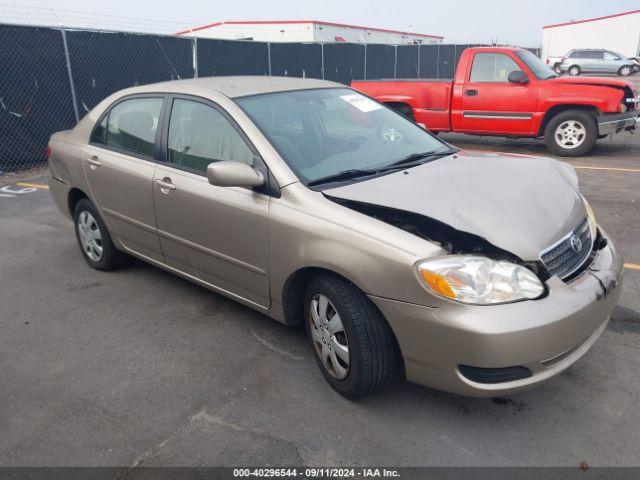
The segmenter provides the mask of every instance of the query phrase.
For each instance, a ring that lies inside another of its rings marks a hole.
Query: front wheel
[[[555,155],[566,157],[575,157],[584,155],[592,149],[598,138],[598,128],[594,117],[585,111],[575,110],[567,110],[556,115],[550,120],[545,129],[544,138],[547,146]]]
[[[573,76],[577,76],[580,75],[581,71],[580,67],[576,65],[572,66],[568,69],[568,71],[569,75]]]
[[[632,67],[630,66],[623,66],[619,69],[618,74],[621,76],[629,76],[632,72]]]
[[[387,322],[372,302],[357,287],[339,277],[328,274],[316,278],[311,281],[305,296],[306,329],[311,343],[314,356],[325,378],[334,389],[347,398],[357,398],[381,389],[392,381],[400,371],[401,359],[395,338]]]

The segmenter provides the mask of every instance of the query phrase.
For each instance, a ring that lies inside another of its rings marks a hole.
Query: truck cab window
[[[474,58],[470,78],[470,82],[491,82],[504,83],[508,82],[508,77],[511,72],[516,71],[522,71],[516,62],[506,55],[497,53],[477,53]]]

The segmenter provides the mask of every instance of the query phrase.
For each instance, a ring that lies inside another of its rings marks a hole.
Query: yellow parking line
[[[48,190],[49,186],[48,185],[31,183],[24,182],[20,182],[15,184],[18,186],[30,188],[34,188]]]
[[[624,266],[627,269],[636,270],[640,270],[640,266],[639,264],[629,263],[625,263]]]
[[[577,165],[573,165],[573,167],[577,169],[596,170],[614,171],[627,172],[631,172],[640,173],[640,169],[625,168],[617,167],[601,167],[591,166]]]

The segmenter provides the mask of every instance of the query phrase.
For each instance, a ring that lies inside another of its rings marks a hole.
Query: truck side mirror
[[[525,84],[529,83],[529,79],[526,73],[520,70],[515,70],[517,71],[511,71],[508,76],[508,80],[510,83],[519,84]]]

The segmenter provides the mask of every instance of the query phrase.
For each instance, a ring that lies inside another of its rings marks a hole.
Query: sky
[[[164,33],[171,33],[191,27],[226,20],[319,20],[445,36],[446,43],[488,43],[494,41],[499,43],[535,47],[541,44],[543,25],[602,16],[640,8],[640,0],[374,0],[224,0],[114,0],[104,1],[80,0],[28,0],[10,3],[0,0],[0,22],[53,25]]]

